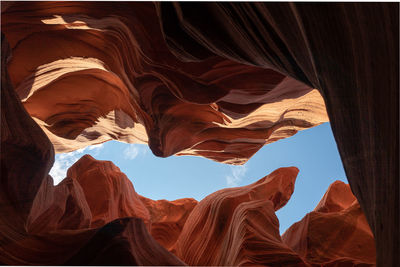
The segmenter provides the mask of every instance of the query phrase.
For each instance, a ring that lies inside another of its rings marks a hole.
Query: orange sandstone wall
[[[398,5],[385,3],[334,4],[270,3],[155,3],[36,2],[2,3],[1,169],[0,202],[0,263],[52,265],[65,264],[161,265],[204,264],[243,264],[351,266],[375,263],[374,242],[369,226],[376,239],[378,266],[397,266],[399,262],[398,157],[398,61]],[[243,164],[264,145],[293,135],[298,131],[328,121],[324,99],[332,127],[355,200],[348,186],[338,183],[332,185],[314,211],[292,226],[281,238],[275,211],[287,202],[292,192],[296,171],[292,168],[278,170],[256,183],[243,188],[227,189],[214,193],[198,203],[190,199],[168,202],[150,200],[137,195],[130,181],[111,163],[97,161],[86,156],[70,169],[68,177],[56,187],[48,173],[54,161],[54,152],[65,152],[113,139],[131,143],[147,143],[156,156],[195,155],[230,164]]]
[[[130,143],[148,143],[155,155],[165,157],[176,154],[202,156],[225,163],[240,164],[246,161],[264,145],[292,135],[299,131],[328,121],[323,99],[317,90],[271,69],[242,64],[214,54],[200,62],[183,62],[169,51],[163,36],[154,4],[150,3],[29,2],[13,4],[2,15],[2,29],[10,43],[13,55],[8,65],[11,81],[27,111],[43,129],[53,144],[56,152],[65,152],[114,139]]]

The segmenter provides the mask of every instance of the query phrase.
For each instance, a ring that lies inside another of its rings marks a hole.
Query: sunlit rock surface
[[[368,255],[361,255],[359,247],[351,247],[351,242],[371,241],[362,214],[363,210],[376,240],[378,266],[400,266],[398,150],[399,52],[398,33],[399,3],[110,3],[87,2],[2,2],[2,39],[0,237],[0,264],[98,264],[109,259],[114,264],[179,265],[183,263],[156,242],[147,231],[156,232],[150,222],[155,217],[150,208],[147,216],[137,199],[119,202],[114,199],[104,211],[95,212],[97,203],[90,200],[91,193],[70,176],[58,187],[54,187],[48,172],[54,162],[54,152],[65,152],[114,139],[130,143],[148,143],[154,154],[165,157],[176,154],[199,155],[223,163],[242,164],[265,144],[293,135],[299,130],[312,127],[328,120],[324,101],[349,183],[362,209],[352,203],[350,197],[340,200],[325,198],[307,220],[293,226],[291,232],[302,226],[312,238],[311,246],[292,245],[304,261],[332,266],[374,263],[370,245],[364,248]],[[234,214],[249,220],[232,220],[229,229],[242,229],[240,233],[252,233],[265,242],[265,233],[276,232],[273,204],[240,203]],[[224,248],[229,261],[239,265],[247,262],[246,238],[232,230],[232,235],[219,234],[243,241]],[[354,235],[330,244],[338,250],[314,251],[315,246],[324,246],[319,235],[330,236],[320,224],[324,225],[339,224],[337,228]],[[113,208],[121,203],[128,206],[135,205],[133,212],[149,219],[129,218],[106,222],[121,215]],[[174,240],[166,240],[163,234],[154,234],[168,249],[178,254],[173,248]],[[273,228],[255,230],[247,225],[256,225],[261,217]],[[214,260],[223,258],[218,250],[208,257]],[[93,223],[108,223],[102,227],[88,228]],[[275,233],[268,241],[280,241]],[[186,230],[184,225],[177,246]],[[249,209],[260,215],[249,215]],[[304,240],[303,232],[296,237]],[[180,225],[172,236],[176,238]],[[135,242],[142,239],[142,247]],[[11,43],[8,49],[5,38]],[[110,186],[106,179],[103,186]]]
[[[98,227],[119,218],[130,217],[135,217],[143,219],[148,225],[150,218],[149,212],[140,200],[138,195],[135,191],[131,182],[119,168],[109,161],[100,161],[96,160],[89,155],[84,155],[73,165],[68,169],[67,176],[78,181],[83,190],[84,194],[92,215],[91,227]]]
[[[274,212],[287,203],[294,189],[294,183],[299,170],[295,167],[278,169],[269,175],[250,185],[242,187],[222,189],[208,196],[198,203],[190,215],[175,246],[176,255],[189,265],[262,265],[266,266],[273,265],[303,265],[303,260],[282,241],[279,232],[279,222]]]
[[[343,266],[341,265],[351,266],[359,264],[374,265],[376,259],[374,238],[359,204],[351,192],[349,185],[337,180],[329,188],[313,212],[309,213],[300,221],[292,225],[282,236],[283,241],[310,263],[317,265],[328,264],[328,266]]]
[[[1,149],[0,224],[0,263],[12,265],[83,265],[87,264],[140,265],[183,265],[183,262],[170,253],[151,237],[142,218],[125,216],[139,216],[144,214],[148,218],[149,214],[134,191],[133,186],[124,174],[112,163],[97,161],[86,155],[69,170],[69,177],[55,187],[48,173],[54,161],[54,151],[49,139],[23,108],[9,80],[6,68],[2,68],[1,109]],[[2,38],[2,66],[4,66],[10,51],[3,35]],[[102,209],[92,203],[96,188],[98,192],[96,198],[100,201],[105,198],[111,202]],[[88,191],[88,185],[94,191]]]
[[[326,213],[333,212],[338,212],[346,209],[352,205],[356,199],[351,190],[350,186],[341,181],[336,181],[331,184],[322,198],[314,210],[316,212],[322,212]]]
[[[182,230],[183,227],[189,215],[198,202],[195,199],[189,198],[180,199],[172,201],[162,200],[154,200],[140,196],[140,199],[149,211],[151,220],[151,234],[155,240],[156,240],[164,247],[168,250],[171,251]]]
[[[216,55],[211,56],[201,62],[183,62],[169,51],[163,37],[154,3],[120,3],[116,6],[112,3],[94,3],[85,2],[63,3],[37,2],[35,3],[15,4],[7,9],[2,18],[2,28],[13,49],[13,57],[8,65],[11,80],[27,111],[44,130],[54,145],[56,152],[65,152],[113,139],[131,143],[147,143],[156,155],[165,157],[176,154],[199,155],[221,162],[232,163],[243,163],[265,144],[293,135],[299,130],[312,127],[328,120],[323,99],[318,91],[274,70],[241,64]]]
[[[271,68],[296,79],[313,88],[317,88],[323,96],[332,129],[349,183],[365,215],[376,240],[377,256],[377,264],[382,267],[391,266],[400,266],[400,252],[399,128],[399,3],[378,2],[372,3],[255,3],[251,2],[241,3],[179,3],[161,2],[156,4],[164,35],[169,48],[177,57],[188,62],[204,60],[214,55],[218,55],[234,61],[264,68]]]

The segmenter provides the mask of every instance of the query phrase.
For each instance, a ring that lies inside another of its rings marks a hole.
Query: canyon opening
[[[399,250],[398,101],[399,97],[398,52],[399,4],[391,3],[146,2],[13,2],[1,1],[1,25],[2,37],[0,232],[0,263],[8,265],[71,265],[232,266],[241,265],[286,266],[399,266]]]

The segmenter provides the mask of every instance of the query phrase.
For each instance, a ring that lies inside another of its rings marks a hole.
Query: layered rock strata
[[[376,258],[374,237],[359,204],[352,193],[349,186],[340,181],[335,181],[329,188],[313,212],[309,213],[300,221],[292,225],[282,236],[282,240],[308,262],[315,266],[354,266],[363,265],[374,266]]]
[[[318,88],[324,99],[332,128],[349,183],[363,210],[376,239],[378,266],[400,266],[400,248],[399,137],[399,3],[248,3],[160,3],[156,4],[164,35],[170,49],[177,57],[188,62],[218,55],[234,61],[264,68],[271,68],[296,79],[313,88]]]
[[[226,266],[249,265],[265,266],[278,265],[286,266],[293,265],[303,266],[304,262],[298,255],[282,242],[279,232],[279,222],[274,212],[285,205],[293,192],[295,180],[299,171],[296,167],[278,169],[269,175],[250,185],[242,187],[222,189],[208,196],[197,204],[189,216],[174,248],[176,255],[189,265],[217,265]]]
[[[195,199],[189,198],[180,199],[172,201],[162,200],[157,200],[157,201],[141,196],[140,199],[148,210],[149,210],[151,223],[151,234],[155,240],[156,240],[164,247],[168,250],[171,251],[181,232],[189,215],[197,204],[198,203]]]
[[[67,176],[77,181],[82,188],[85,196],[86,201],[91,211],[92,217],[90,227],[98,227],[119,218],[130,217],[142,218],[145,224],[150,224],[150,216],[149,212],[143,204],[135,190],[131,182],[119,168],[109,161],[100,161],[96,160],[89,155],[85,155],[78,160],[72,167],[68,169]]]
[[[317,88],[324,98],[333,130],[350,185],[358,200],[376,239],[378,266],[396,266],[400,264],[399,252],[398,107],[399,92],[398,67],[398,3],[333,3],[329,4],[277,3],[155,3],[24,2],[11,4],[2,2],[2,30],[10,41],[13,57],[8,59],[2,55],[2,130],[1,227],[1,244],[15,244],[14,240],[24,240],[27,235],[24,223],[29,222],[32,231],[43,231],[34,220],[42,220],[39,214],[32,213],[32,205],[47,208],[33,201],[42,186],[52,184],[47,174],[53,160],[53,148],[34,122],[41,126],[58,153],[113,139],[129,142],[147,142],[154,153],[160,156],[179,154],[199,155],[221,162],[237,164],[243,163],[265,144],[293,134],[298,130],[316,125],[327,120],[322,99],[313,88]],[[77,199],[82,192],[65,184],[59,194],[72,195],[71,204],[76,209],[88,210]],[[3,247],[1,261],[23,254],[16,247],[12,249]],[[85,212],[72,215],[83,220],[75,224],[84,228],[89,220]],[[16,103],[12,84],[29,115],[35,120],[29,119],[24,109]],[[25,261],[38,264],[44,259],[53,262],[41,254]],[[64,229],[69,223],[48,223],[51,229]],[[4,68],[10,68],[11,81],[7,79]]]
[[[185,264],[155,241],[148,232],[144,220],[149,219],[149,213],[140,200],[129,181],[115,166],[108,162],[98,162],[88,156],[84,157],[68,171],[70,176],[55,187],[48,173],[54,161],[54,151],[49,139],[23,108],[9,80],[6,68],[2,68],[1,111],[1,144],[0,231],[0,264],[14,265],[110,264],[125,265],[183,265]],[[94,191],[89,190],[100,187],[102,195],[97,195],[98,200],[105,196],[111,203],[103,209],[92,203]],[[10,48],[2,35],[2,66],[6,66]],[[137,216],[135,217],[119,218],[122,216]],[[88,171],[92,171],[92,176],[88,175]]]
[[[251,185],[217,191],[198,203],[190,198],[171,202],[151,200],[137,195],[127,177],[111,162],[95,160],[86,154],[68,170],[66,179],[55,187],[48,173],[50,163],[54,158],[52,147],[46,136],[23,109],[8,80],[7,73],[3,68],[2,78],[2,146],[1,162],[3,191],[8,184],[9,192],[2,191],[0,263],[4,264],[75,265],[184,265],[186,261],[191,265],[224,265],[331,266],[367,264],[374,260],[363,252],[373,253],[374,249],[369,242],[373,239],[360,209],[356,204],[350,204],[352,198],[349,188],[337,183],[330,188],[318,206],[315,213],[330,214],[335,216],[320,216],[315,219],[292,226],[282,239],[279,233],[279,223],[274,212],[285,205],[293,192],[298,169],[293,167],[279,169]],[[326,225],[340,226],[350,237],[335,242],[336,235],[326,234]],[[18,168],[21,163],[30,164],[31,170],[35,165],[48,166],[44,171],[40,169],[35,173],[26,173]],[[7,47],[3,41],[3,55],[7,55]],[[9,162],[10,156],[23,161]],[[19,139],[11,138],[13,133],[18,133]],[[94,196],[99,199],[100,206],[93,201]],[[294,237],[303,239],[298,244]],[[305,240],[311,240],[304,249]],[[320,236],[331,237],[326,241]],[[170,236],[165,233],[172,229]],[[33,131],[25,131],[27,126]],[[14,203],[25,204],[18,207]],[[178,257],[167,251],[173,251]],[[343,194],[343,199],[336,198]],[[306,235],[303,228],[308,228]],[[28,181],[30,186],[24,187]],[[102,199],[109,200],[107,204]],[[148,232],[149,227],[153,236]]]
[[[27,111],[44,130],[54,145],[56,152],[65,152],[113,139],[131,143],[148,143],[154,154],[164,157],[176,154],[199,155],[221,162],[238,164],[243,163],[265,144],[293,135],[298,131],[328,121],[323,100],[318,91],[274,70],[241,64],[216,55],[209,57],[201,62],[183,62],[169,51],[163,37],[154,3],[120,3],[116,4],[80,2],[69,3],[61,2],[33,2],[23,4],[15,3],[2,15],[2,29],[10,42],[14,56],[8,64],[11,80]]]

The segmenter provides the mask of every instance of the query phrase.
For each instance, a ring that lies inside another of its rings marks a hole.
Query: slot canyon
[[[246,265],[269,266],[400,266],[399,123],[399,3],[194,2],[16,2],[1,1],[1,163],[0,196],[0,265],[74,265],[229,266]],[[133,144],[146,144],[157,157],[195,156],[230,165],[243,165],[263,147],[329,121],[349,184],[337,180],[331,184],[315,208],[281,234],[276,212],[286,205],[295,190],[296,179],[301,169],[296,166],[282,166],[247,185],[221,189],[198,201],[190,197],[171,201],[151,199],[136,192],[134,183],[112,162],[84,155],[68,169],[65,179],[56,185],[50,173],[57,153],[67,153],[112,140]]]

